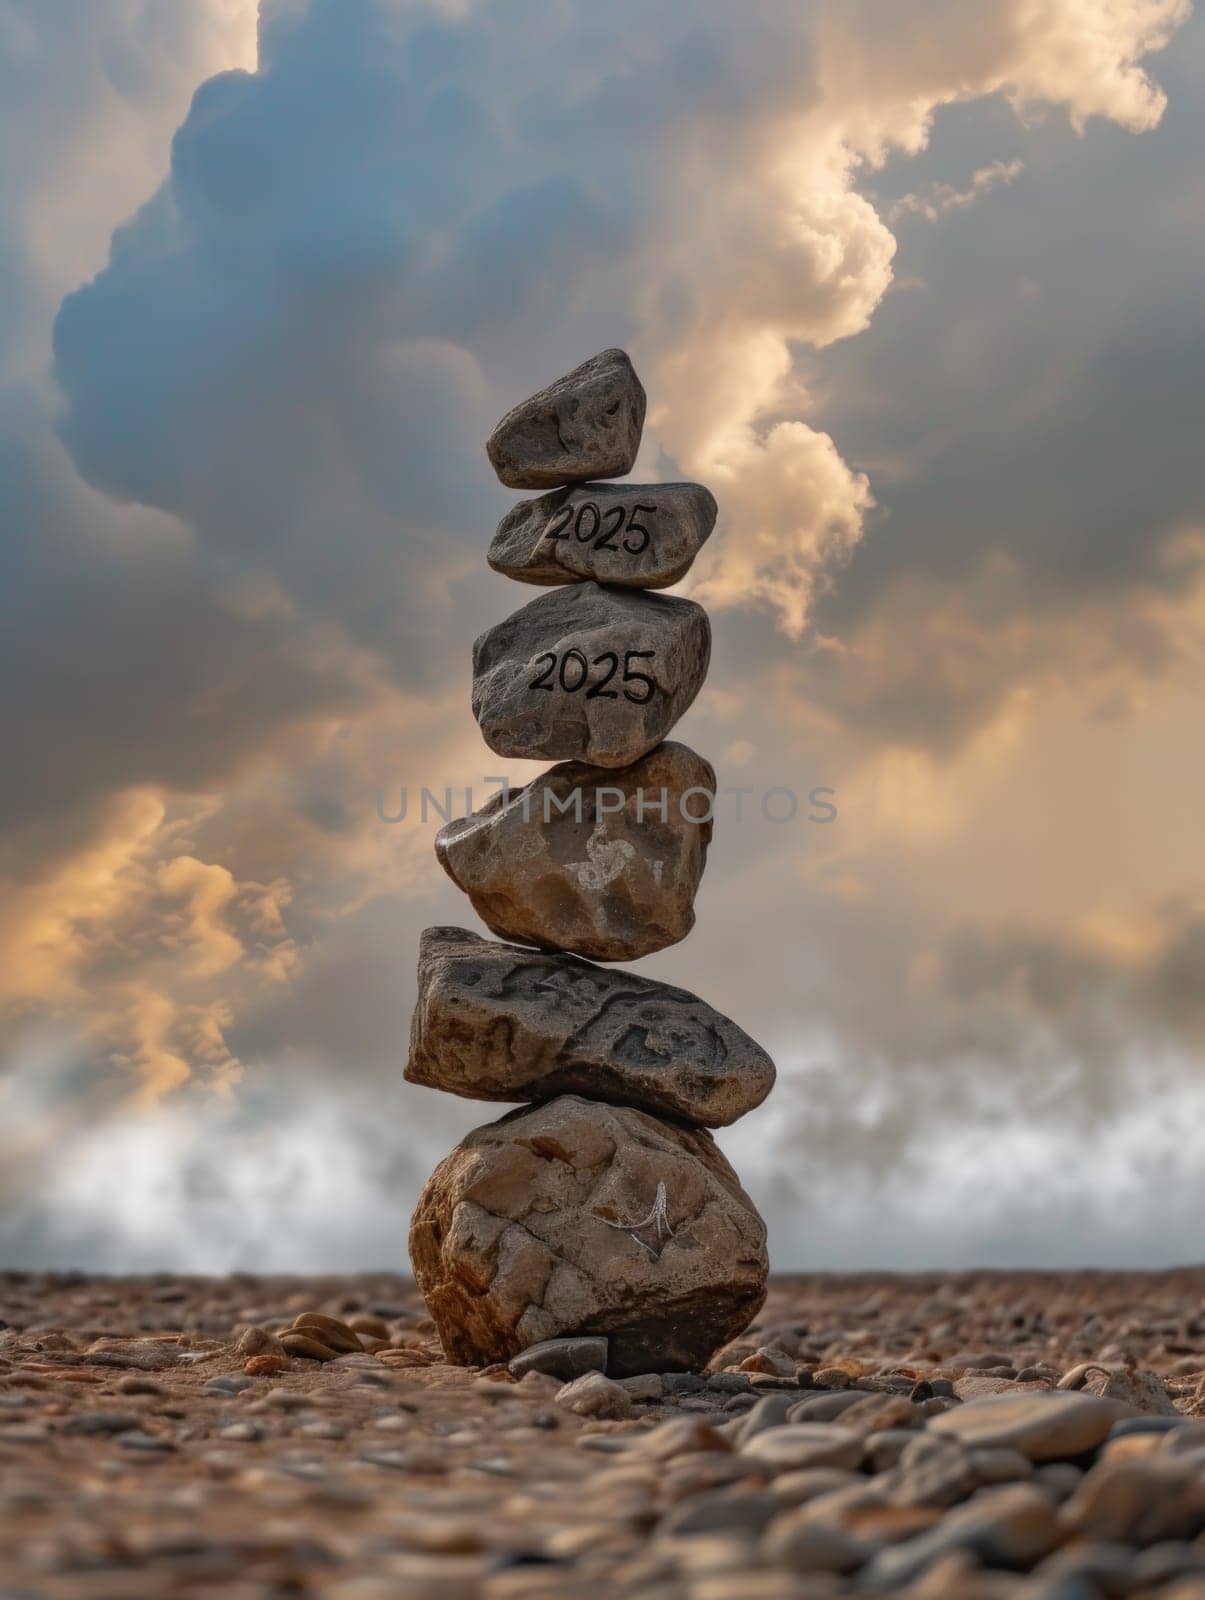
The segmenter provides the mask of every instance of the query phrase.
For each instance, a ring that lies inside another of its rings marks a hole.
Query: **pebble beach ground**
[[[759,1320],[702,1374],[577,1380],[448,1366],[412,1282],[396,1276],[176,1278],[0,1273],[0,1600],[255,1600],[315,1596],[341,1600],[611,1600],[791,1600],[868,1592],[970,1600],[1110,1600],[1113,1595],[1205,1600],[1205,1269],[1152,1274],[994,1274],[775,1278]]]

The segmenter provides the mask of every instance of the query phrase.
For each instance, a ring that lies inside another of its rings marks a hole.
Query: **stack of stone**
[[[498,793],[481,811],[443,827],[435,844],[440,861],[501,944],[457,928],[429,928],[423,935],[407,1080],[475,1099],[531,1103],[469,1134],[428,1180],[412,1222],[409,1245],[416,1277],[450,1359],[464,1365],[508,1361],[538,1342],[593,1335],[614,1377],[699,1367],[761,1307],[767,1275],[764,1225],[707,1129],[730,1124],[763,1101],[775,1078],[772,1061],[739,1027],[689,992],[596,964],[637,959],[686,937],[710,839],[716,775],[703,757],[666,737],[697,695],[708,668],[711,629],[701,606],[655,593],[682,578],[715,524],[716,501],[700,484],[605,483],[632,470],[644,425],[645,393],[625,352],[608,349],[515,408],[500,421],[486,448],[503,484],[548,492],[517,504],[502,521],[488,555],[495,571],[550,590],[483,635],[473,647],[473,709],[489,748],[502,756],[558,762],[521,790]]]

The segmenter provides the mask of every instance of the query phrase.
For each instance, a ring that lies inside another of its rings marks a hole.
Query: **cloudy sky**
[[[261,0],[2,0],[0,1],[0,1265],[227,1268],[402,1264],[406,1219],[425,1175],[454,1140],[493,1111],[401,1083],[419,929],[475,917],[434,861],[433,822],[384,823],[402,788],[478,785],[496,770],[468,712],[470,642],[529,596],[487,570],[483,551],[513,496],[494,481],[481,444],[507,405],[604,345],[628,347],[651,397],[638,474],[704,480],[722,505],[718,531],[683,587],[714,616],[712,677],[679,731],[733,787],[835,790],[835,822],[720,816],[694,935],[639,967],[699,991],[767,1044],[781,1065],[776,1094],[721,1141],[768,1217],[778,1266],[1165,1263],[1205,1257],[1205,448],[1205,29],[1188,0],[672,0]]]

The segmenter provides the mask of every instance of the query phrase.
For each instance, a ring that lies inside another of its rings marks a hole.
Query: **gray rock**
[[[768,1395],[758,1400],[738,1424],[737,1442],[742,1445],[764,1431],[785,1425],[794,1403],[788,1395]]]
[[[1185,1540],[1169,1540],[1152,1545],[1140,1554],[1134,1564],[1133,1575],[1139,1585],[1156,1585],[1169,1582],[1176,1578],[1190,1574],[1205,1580],[1205,1549]]]
[[[889,1428],[873,1432],[866,1441],[865,1463],[868,1470],[873,1473],[885,1472],[896,1466],[904,1452],[918,1437],[912,1429]]]
[[[719,1394],[747,1394],[751,1388],[749,1374],[741,1372],[720,1372],[707,1375],[706,1383],[709,1389]]]
[[[762,1546],[762,1552],[769,1563],[797,1572],[848,1574],[863,1566],[875,1552],[874,1544],[840,1528],[811,1522],[797,1512],[788,1510],[777,1517],[767,1531]]]
[[[660,1425],[633,1444],[633,1454],[644,1460],[665,1462],[702,1453],[728,1455],[731,1451],[730,1440],[708,1422],[700,1419],[676,1418]]]
[[[703,1392],[707,1386],[703,1378],[693,1373],[672,1373],[663,1375],[663,1385],[665,1393],[672,1396],[686,1396],[697,1395]]]
[[[1005,1446],[1017,1449],[1035,1463],[1076,1457],[1097,1447],[1107,1436],[1114,1422],[1129,1411],[1125,1404],[1079,1392],[1039,1391],[1022,1394],[1003,1395],[972,1401],[929,1421],[928,1433],[958,1439],[968,1446]]]
[[[1150,1455],[1101,1461],[1089,1472],[1061,1509],[1065,1526],[1081,1537],[1096,1539],[1122,1539],[1141,1546],[1163,1540],[1191,1539],[1205,1530],[1205,1474],[1195,1470],[1191,1462],[1173,1455]]]
[[[179,1449],[174,1440],[162,1435],[151,1435],[140,1429],[135,1429],[117,1435],[117,1442],[121,1447],[135,1452],[156,1453],[174,1453]]]
[[[494,428],[485,449],[502,484],[519,489],[546,489],[570,482],[619,477],[631,471],[640,445],[647,399],[626,352],[612,348],[599,353],[511,409]]]
[[[713,495],[699,483],[613,485],[589,483],[520,502],[502,519],[488,553],[489,566],[510,578],[538,585],[558,585],[590,579],[623,587],[660,589],[676,583],[684,576],[714,527],[718,509]]]
[[[488,747],[499,755],[520,759],[581,761],[608,768],[630,766],[662,741],[689,707],[705,679],[710,655],[710,627],[704,610],[690,601],[585,582],[543,594],[479,637],[474,644],[472,707]]]
[[[972,1464],[981,1485],[1026,1481],[1032,1478],[1035,1470],[1031,1461],[1019,1451],[1004,1447],[984,1447],[972,1449],[969,1453]]]
[[[526,1348],[509,1362],[509,1371],[519,1379],[529,1372],[541,1373],[566,1382],[592,1371],[606,1372],[608,1341],[603,1337],[586,1336],[573,1338],[543,1340]]]
[[[940,1437],[927,1432],[918,1434],[902,1451],[897,1465],[875,1481],[893,1504],[900,1506],[951,1506],[968,1497],[979,1487],[981,1481],[969,1451],[958,1440]]]
[[[556,1395],[556,1403],[580,1416],[616,1420],[632,1416],[635,1402],[620,1383],[609,1379],[599,1372],[589,1372],[566,1384]]]
[[[711,765],[682,744],[667,741],[630,767],[616,771],[573,762],[557,765],[509,796],[499,791],[475,814],[449,822],[438,832],[435,845],[437,858],[489,928],[500,937],[604,961],[635,960],[684,939],[694,925],[694,900],[710,846],[716,777]]]
[[[535,953],[493,943],[459,928],[431,928],[422,937],[406,1080],[476,1099],[507,1101],[545,1099],[579,1092],[599,1100],[637,1106],[708,1127],[726,1126],[761,1103],[775,1080],[771,1059],[737,1026],[691,993],[623,972],[606,971],[568,956]]]
[[[1079,1580],[1091,1585],[1094,1594],[1101,1593],[1110,1597],[1128,1594],[1134,1587],[1133,1570],[1135,1551],[1125,1543],[1102,1540],[1075,1540],[1059,1549],[1045,1559],[1035,1571],[1034,1578],[1053,1585],[1057,1582]]]
[[[967,1550],[986,1565],[1025,1571],[1045,1556],[1061,1541],[1057,1516],[1049,1498],[1028,1484],[985,1489],[966,1505],[955,1508],[931,1530],[880,1552],[863,1572],[863,1584],[870,1589],[907,1584],[948,1553]]]
[[[649,1372],[623,1378],[617,1380],[633,1400],[641,1402],[659,1402],[664,1396],[663,1382],[660,1373]]]
[[[62,1430],[67,1435],[94,1436],[115,1435],[130,1432],[140,1428],[142,1419],[138,1413],[123,1411],[87,1411],[76,1413],[65,1420]]]
[[[729,1165],[706,1132],[662,1121],[641,1112],[566,1095],[545,1105],[523,1109],[469,1134],[428,1180],[411,1224],[410,1251],[416,1278],[451,1361],[469,1366],[510,1359],[533,1342],[588,1330],[610,1338],[608,1367],[615,1376],[697,1368],[755,1316],[765,1296],[767,1270],[764,1226]]]
[[[733,1532],[759,1535],[783,1508],[770,1492],[737,1492],[720,1489],[693,1496],[673,1507],[662,1517],[656,1528],[657,1536],[691,1537]]]
[[[1113,1424],[1109,1435],[1110,1439],[1140,1434],[1165,1433],[1175,1432],[1190,1425],[1190,1418],[1180,1413],[1172,1415],[1150,1414],[1124,1418]]]
[[[834,1424],[788,1424],[759,1431],[740,1445],[740,1455],[775,1472],[822,1467],[852,1470],[861,1462],[864,1451],[863,1437],[853,1430]]]
[[[866,1398],[860,1391],[848,1390],[807,1396],[794,1404],[790,1418],[791,1422],[828,1422],[836,1419]]]

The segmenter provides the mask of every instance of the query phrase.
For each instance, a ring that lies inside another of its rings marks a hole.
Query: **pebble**
[[[1090,1471],[1062,1509],[1064,1524],[1082,1537],[1121,1538],[1143,1545],[1159,1540],[1190,1538],[1205,1531],[1205,1474],[1194,1470],[1192,1463],[1169,1456],[1101,1462]]]
[[[684,1455],[700,1452],[714,1452],[731,1453],[731,1441],[706,1421],[682,1418],[663,1423],[632,1445],[632,1453],[642,1459],[667,1462]]]
[[[770,1563],[801,1573],[823,1573],[846,1574],[863,1567],[875,1552],[874,1546],[840,1527],[818,1524],[789,1512],[778,1517],[767,1530],[761,1552]]]
[[[216,1376],[208,1380],[202,1389],[202,1393],[210,1395],[229,1396],[238,1394],[252,1388],[253,1381],[245,1376]]]
[[[635,1409],[633,1399],[622,1385],[597,1372],[590,1372],[565,1385],[556,1395],[556,1403],[579,1416],[598,1418],[621,1419],[632,1415]]]
[[[1060,1541],[1060,1528],[1052,1503],[1041,1491],[1025,1484],[981,1490],[969,1503],[949,1512],[936,1527],[896,1546],[880,1551],[866,1569],[865,1580],[868,1587],[907,1584],[951,1551],[968,1551],[985,1564],[1025,1570],[1037,1563]]]
[[[608,1343],[605,1337],[592,1336],[544,1340],[527,1347],[509,1362],[509,1372],[519,1379],[529,1372],[539,1373],[568,1382],[591,1371],[606,1372]]]
[[[117,1442],[124,1448],[132,1451],[152,1453],[174,1453],[179,1448],[172,1439],[159,1435],[151,1435],[138,1429],[117,1434]]]
[[[62,1428],[63,1433],[71,1435],[113,1435],[126,1433],[139,1428],[142,1420],[138,1413],[125,1411],[98,1411],[94,1412],[78,1412],[66,1419]]]
[[[861,1462],[864,1447],[861,1435],[838,1425],[813,1425],[796,1423],[762,1430],[740,1443],[740,1455],[776,1471],[791,1471],[815,1467],[854,1468]]]
[[[719,1532],[736,1531],[758,1535],[782,1509],[781,1504],[772,1494],[765,1492],[732,1493],[722,1489],[707,1493],[699,1494],[681,1503],[663,1517],[657,1525],[657,1535],[690,1536]]]
[[[810,1396],[794,1401],[790,1411],[790,1420],[796,1422],[829,1422],[835,1420],[859,1404],[866,1396],[859,1391],[847,1389],[842,1391]]]
[[[283,1345],[277,1335],[261,1327],[253,1325],[243,1331],[236,1345],[236,1352],[245,1358],[249,1358],[262,1355],[285,1357],[286,1353]]]
[[[1076,1457],[1095,1449],[1106,1437],[1121,1411],[1116,1403],[1083,1393],[1054,1391],[1017,1395],[1007,1395],[969,1402],[930,1421],[929,1432],[977,1446],[1002,1446],[1017,1449],[1035,1463]]]

